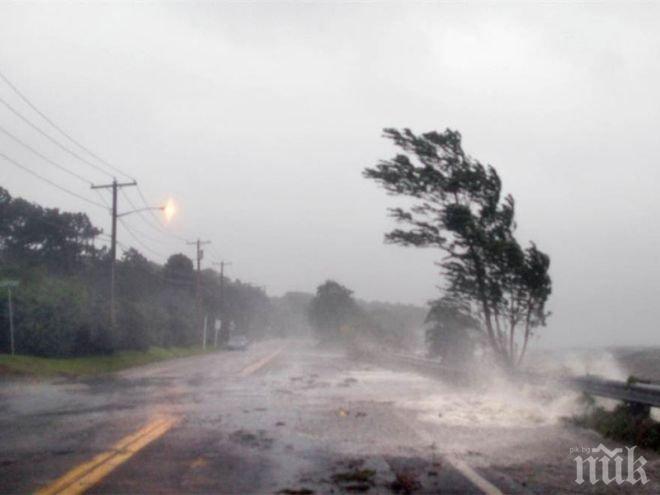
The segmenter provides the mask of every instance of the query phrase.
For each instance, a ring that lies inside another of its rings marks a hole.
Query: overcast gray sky
[[[383,233],[393,225],[384,211],[398,202],[361,177],[362,169],[395,152],[380,136],[382,127],[410,127],[418,132],[449,127],[462,131],[467,152],[499,169],[506,190],[517,198],[520,240],[533,240],[551,256],[554,287],[550,307],[554,313],[540,341],[546,345],[659,344],[660,288],[659,157],[660,89],[660,10],[656,4],[497,3],[365,3],[91,4],[3,2],[0,6],[0,68],[38,107],[96,153],[136,177],[150,202],[158,203],[172,196],[181,210],[170,228],[179,235],[213,240],[206,261],[223,258],[233,262],[229,275],[267,286],[272,295],[291,290],[312,291],[324,278],[336,278],[366,299],[422,303],[438,295],[437,252],[382,244]],[[5,162],[0,162],[1,184],[13,194],[47,205],[88,212],[95,223],[109,232],[109,217],[104,211],[58,191]],[[0,105],[0,124],[45,153],[96,183],[109,178],[63,153]],[[0,150],[47,177],[94,200],[100,199],[83,184],[36,158],[0,134]],[[126,219],[152,249],[162,254],[193,249],[155,232],[136,217]],[[38,123],[35,117],[0,80],[0,96]],[[129,234],[120,228],[120,241],[135,245]],[[120,211],[129,206],[120,196]]]

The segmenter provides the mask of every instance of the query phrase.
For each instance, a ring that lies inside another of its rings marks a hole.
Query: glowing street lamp
[[[163,209],[167,223],[168,222],[170,221],[176,212],[176,207],[172,199],[173,198],[169,198],[166,204],[163,208]]]

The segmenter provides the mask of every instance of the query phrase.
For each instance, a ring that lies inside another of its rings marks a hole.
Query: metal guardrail
[[[556,381],[570,388],[584,392],[590,395],[622,401],[633,404],[639,404],[651,407],[660,407],[660,384],[656,382],[641,380],[631,383],[606,379],[588,375],[581,377],[562,378]],[[469,372],[450,367],[434,360],[400,353],[387,353],[380,354],[379,359],[384,358],[395,363],[408,365],[421,371],[441,373],[449,379],[463,381],[471,379]],[[548,383],[548,377],[531,373],[519,373],[518,377],[533,383],[541,384]]]
[[[603,379],[596,377],[589,376],[585,377],[578,377],[565,380],[565,384],[591,395],[618,400],[630,403],[639,404],[652,407],[660,407],[660,386],[650,384],[621,382],[619,381]]]
[[[403,365],[407,366],[424,373],[439,374],[457,383],[467,383],[471,378],[471,374],[463,370],[448,366],[432,359],[424,358],[400,353],[384,352],[375,357],[380,360],[386,360],[394,364]]]

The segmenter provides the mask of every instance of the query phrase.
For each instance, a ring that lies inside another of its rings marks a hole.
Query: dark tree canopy
[[[20,198],[12,198],[8,191],[0,187],[0,251],[3,263],[24,266],[46,265],[49,269],[62,273],[72,271],[80,267],[85,257],[99,254],[93,244],[93,239],[102,232],[92,225],[86,214],[62,212],[57,209],[43,207]]]
[[[190,258],[183,254],[179,253],[170,256],[167,260],[163,268],[163,273],[167,282],[173,285],[186,286],[191,287],[193,282],[194,274],[194,267],[193,262]]]
[[[353,298],[351,290],[332,280],[329,280],[319,286],[315,296],[310,303],[309,314],[310,323],[317,331],[321,339],[328,341],[336,340],[340,338],[340,330],[342,326],[347,325],[355,321],[360,312],[358,306]]]
[[[512,195],[503,196],[500,177],[492,166],[484,165],[463,151],[460,132],[449,130],[416,135],[409,130],[386,129],[383,134],[398,146],[403,152],[364,171],[365,177],[375,180],[391,194],[415,198],[413,207],[390,209],[392,216],[407,228],[397,228],[386,235],[386,241],[412,246],[441,248],[447,255],[441,263],[446,280],[447,295],[469,306],[471,314],[479,320],[492,350],[503,364],[513,366],[521,362],[534,329],[545,324],[547,314],[545,304],[551,292],[551,281],[548,273],[550,258],[533,244],[523,249],[515,237],[515,205]]]

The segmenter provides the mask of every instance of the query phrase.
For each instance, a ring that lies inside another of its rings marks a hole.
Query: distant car
[[[228,350],[246,350],[249,344],[249,340],[243,335],[234,336],[230,337],[225,347]]]

